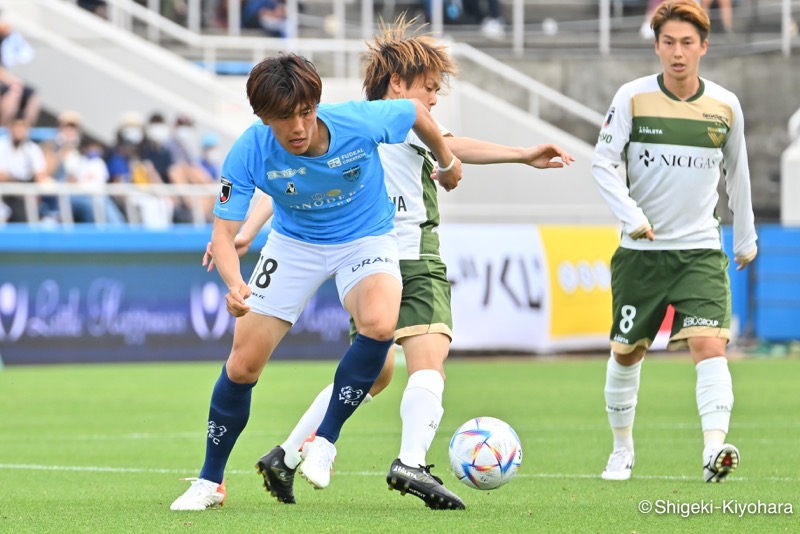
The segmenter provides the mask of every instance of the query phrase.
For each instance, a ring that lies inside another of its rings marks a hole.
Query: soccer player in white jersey
[[[449,284],[445,265],[440,258],[438,233],[439,217],[436,183],[432,177],[442,172],[443,168],[436,170],[432,151],[426,141],[410,131],[403,144],[381,145],[379,150],[385,173],[388,193],[395,203],[395,225],[400,243],[400,266],[403,282],[403,293],[395,339],[404,349],[409,377],[401,404],[402,434],[399,455],[391,465],[387,478],[390,487],[417,496],[433,509],[463,509],[465,505],[461,499],[442,485],[442,481],[431,474],[426,455],[443,414],[442,399],[445,378],[443,364],[448,354],[452,333]],[[416,97],[428,110],[436,105],[439,89],[457,70],[445,47],[428,36],[408,33],[414,22],[401,17],[369,46],[364,87],[369,101],[391,101]],[[308,435],[316,430],[329,399],[332,386],[328,386],[319,395],[284,443],[268,452],[257,463],[266,487],[280,502],[294,503],[293,477],[302,460],[298,450]],[[551,144],[522,148],[499,145],[468,138],[453,137],[444,127],[440,130],[452,152],[472,164],[520,163],[541,169],[562,167],[575,160],[561,148]],[[236,238],[238,250],[243,255],[270,214],[269,199],[265,198],[256,207]],[[393,358],[389,357],[380,376],[370,391],[369,399],[388,385],[393,375]]]
[[[735,94],[699,76],[699,62],[708,49],[709,16],[694,0],[669,0],[659,5],[652,18],[655,46],[663,71],[622,85],[614,98],[597,141],[593,162],[593,176],[605,200],[622,225],[621,242],[611,261],[613,321],[610,334],[611,356],[606,367],[605,398],[614,447],[601,478],[608,480],[628,480],[634,464],[633,427],[642,360],[658,331],[669,304],[675,312],[668,349],[688,349],[697,369],[696,400],[704,438],[702,461],[705,482],[719,482],[739,465],[739,450],[726,441],[734,397],[725,349],[730,336],[731,304],[727,257],[721,249],[721,230],[716,212],[718,181],[724,175],[729,204],[734,216],[734,252],[739,271],[753,261],[757,252],[742,111]],[[624,179],[618,171],[624,165],[627,171]]]
[[[345,421],[361,403],[380,372],[392,343],[402,291],[396,234],[393,229],[394,207],[388,197],[377,149],[380,143],[401,143],[412,129],[430,146],[440,161],[448,161],[448,170],[439,177],[440,184],[449,189],[456,186],[461,176],[460,162],[448,148],[426,106],[417,100],[350,102],[333,105],[319,104],[322,84],[313,64],[298,55],[290,54],[265,59],[253,68],[247,80],[247,96],[259,120],[238,138],[222,166],[221,190],[215,209],[212,248],[217,268],[229,291],[225,298],[228,311],[237,318],[232,350],[216,384],[210,402],[205,461],[199,475],[188,490],[171,505],[172,510],[202,510],[225,501],[223,474],[229,455],[249,416],[251,392],[270,355],[300,314],[306,303],[327,278],[335,278],[340,299],[356,324],[358,335],[340,361],[334,377],[334,390],[300,473],[317,489],[328,486],[337,438]],[[243,280],[234,241],[256,187],[272,197],[275,212],[270,238],[248,283]]]

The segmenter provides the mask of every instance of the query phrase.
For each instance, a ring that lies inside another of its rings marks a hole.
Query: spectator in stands
[[[186,0],[161,0],[160,6],[161,8],[161,15],[180,25],[186,25],[188,17],[188,5]]]
[[[35,54],[33,49],[27,41],[5,21],[0,21],[0,126],[7,126],[19,116],[25,119],[30,127],[35,125],[38,120],[40,109],[40,102],[35,90],[8,70],[15,65],[28,63],[33,60]]]
[[[12,121],[9,130],[9,135],[0,138],[0,183],[6,182],[17,183],[46,183],[53,180],[47,172],[47,167],[43,152],[40,146],[29,139],[29,124],[23,117],[19,116]],[[3,195],[2,200],[9,209],[7,215],[7,222],[34,222],[38,220],[39,200],[35,198],[35,213],[28,213],[24,195]]]
[[[144,120],[138,112],[127,112],[122,115],[116,134],[116,141],[107,160],[110,176],[109,181],[113,183],[130,183],[143,185],[151,182],[141,159],[141,150],[144,137]]]
[[[214,133],[206,133],[201,140],[201,153],[199,162],[212,179],[216,181],[219,177],[219,171],[222,158],[219,149],[219,139]]]
[[[648,0],[646,11],[640,30],[640,36],[644,39],[653,39],[655,36],[654,32],[651,26],[654,13],[663,0]]]
[[[98,16],[103,18],[107,18],[107,4],[105,0],[78,0],[78,6],[91,12]]]
[[[126,220],[116,203],[105,193],[105,186],[109,181],[109,171],[103,156],[103,145],[90,139],[85,145],[78,160],[75,168],[68,176],[68,181],[78,185],[88,192],[93,192],[95,195],[71,195],[71,202],[74,222],[82,223],[95,223],[103,221],[107,224],[124,224]],[[96,211],[96,207],[102,208],[100,212]],[[99,197],[96,193],[102,193]]]
[[[111,183],[130,184],[145,186],[151,183],[150,173],[142,159],[142,151],[144,139],[144,120],[140,113],[129,111],[121,116],[116,135],[116,141],[107,160]],[[139,222],[152,227],[164,227],[169,225],[173,218],[173,202],[168,198],[152,195],[144,187],[140,192],[114,197],[114,201],[127,213],[130,222]]]
[[[733,33],[733,17],[731,0],[701,0],[702,7],[710,14],[712,4],[715,4],[719,10],[719,15],[722,23],[723,29],[725,33]]]
[[[501,39],[505,37],[505,31],[501,16],[502,15],[499,0],[462,0],[464,8],[464,13],[466,17],[471,19],[475,22],[481,24],[481,31],[484,36],[489,39]]]
[[[193,119],[186,115],[179,115],[176,119],[173,134],[168,144],[174,161],[180,170],[180,174],[186,178],[188,184],[207,185],[214,183],[215,177],[208,173],[204,166],[200,164],[200,144]],[[212,219],[211,215],[217,196],[210,196],[200,200],[202,210],[208,217],[209,223]]]
[[[505,38],[505,32],[499,0],[443,0],[443,7],[445,23],[453,23],[480,24],[482,33],[486,38],[495,40]],[[423,0],[424,15],[427,21],[431,21],[432,0]]]
[[[243,5],[242,23],[244,28],[261,28],[268,36],[275,37],[287,37],[287,31],[286,11],[285,0],[246,0]]]
[[[54,140],[43,145],[48,168],[48,173],[57,181],[79,185],[88,192],[101,190],[109,180],[109,172],[103,157],[103,146],[90,140],[84,142],[81,127],[82,117],[77,111],[68,110],[58,115],[58,129]],[[120,210],[110,197],[103,195],[96,201],[94,195],[69,195],[73,222],[90,223],[98,222],[100,217],[95,210],[96,204],[103,212],[103,221],[112,224],[124,223],[125,219]],[[47,216],[57,219],[59,215],[56,199],[52,197],[43,197],[43,210]]]
[[[142,147],[141,155],[150,183],[159,183],[179,185],[189,184],[189,179],[184,169],[175,158],[174,154],[170,146],[170,129],[163,115],[156,111],[149,118],[145,130],[145,135]],[[174,222],[192,222],[190,203],[179,197],[172,197]]]

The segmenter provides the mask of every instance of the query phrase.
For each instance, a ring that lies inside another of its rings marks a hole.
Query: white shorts
[[[345,244],[324,245],[302,242],[273,231],[269,233],[267,242],[262,249],[260,258],[248,282],[253,294],[246,300],[253,312],[276,317],[294,324],[307,303],[322,284],[331,277],[335,278],[339,298],[342,303],[348,292],[363,278],[376,273],[387,273],[402,281],[399,266],[398,240],[394,232],[379,236],[367,236]]]

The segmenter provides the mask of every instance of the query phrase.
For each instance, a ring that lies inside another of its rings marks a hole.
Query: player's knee
[[[232,354],[226,365],[226,369],[229,379],[233,382],[242,384],[255,382],[259,377],[263,369],[263,364],[254,362],[244,358],[239,358]]]
[[[386,341],[393,339],[396,325],[396,317],[392,320],[385,317],[377,316],[369,320],[363,321],[358,330],[360,334],[379,341]]]

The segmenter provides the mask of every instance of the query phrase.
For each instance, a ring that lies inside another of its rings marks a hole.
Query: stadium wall
[[[209,273],[201,266],[201,256],[210,234],[210,228],[177,228],[159,233],[134,228],[110,231],[78,227],[69,231],[16,228],[12,225],[0,232],[0,353],[6,364],[139,361],[223,360],[230,351],[234,322],[224,309],[225,287],[215,272]],[[529,353],[542,353],[605,349],[610,310],[608,263],[617,241],[616,227],[524,224],[492,225],[442,225],[443,253],[452,283],[455,332],[454,350],[491,352],[512,350]],[[773,341],[800,339],[800,230],[762,225],[759,229],[760,256],[751,268],[737,273],[733,263],[730,270],[735,322],[744,337]],[[323,286],[274,355],[276,359],[338,359],[348,346],[348,316],[340,306],[333,282]],[[246,275],[258,256],[253,251],[243,258],[243,271]],[[724,227],[724,249],[731,255],[731,228]]]

